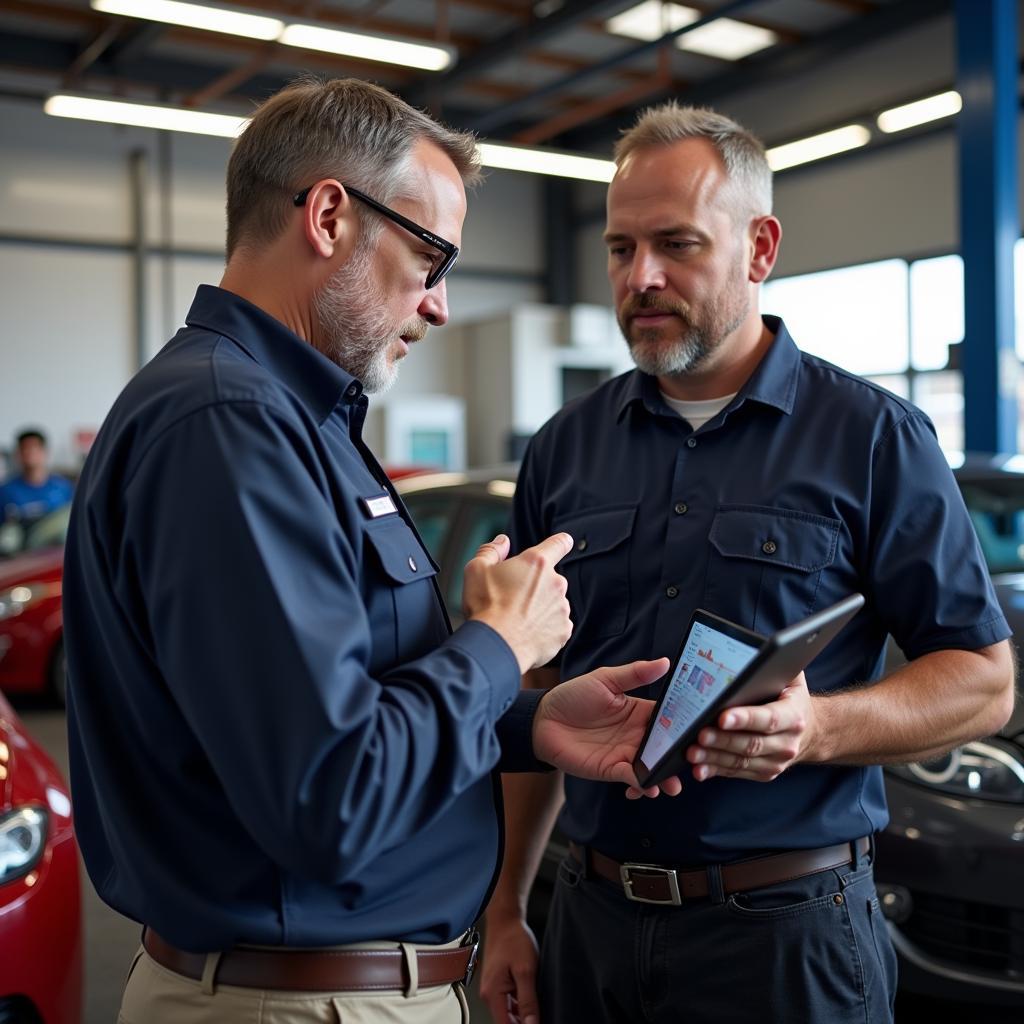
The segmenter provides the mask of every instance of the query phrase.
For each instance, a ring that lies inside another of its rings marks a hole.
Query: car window
[[[452,537],[452,574],[445,597],[450,612],[461,616],[464,566],[476,553],[481,544],[493,539],[498,533],[508,533],[511,507],[507,502],[468,502],[458,537]]]
[[[985,558],[991,573],[1024,572],[1024,481],[1010,478],[1005,480],[973,481],[962,484],[961,489]]]
[[[411,514],[417,529],[429,553],[439,565],[442,561],[446,536],[458,510],[458,496],[453,493],[413,492],[402,497]]]
[[[70,505],[55,510],[39,519],[30,526],[27,531],[24,544],[24,550],[29,551],[64,545],[66,538],[70,514]]]

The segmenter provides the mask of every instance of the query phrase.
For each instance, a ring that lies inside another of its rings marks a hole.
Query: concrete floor
[[[122,981],[132,956],[139,944],[140,929],[137,924],[119,915],[99,900],[83,868],[83,898],[85,921],[85,1009],[82,1024],[114,1024],[120,1002]],[[975,1024],[978,1020],[990,1024],[1019,1024],[1024,1018],[1024,1010],[986,1007],[932,1000],[912,1000],[902,997],[897,1000],[896,1020],[902,1023],[924,1021],[930,1024]],[[29,730],[47,751],[67,778],[67,750],[65,717],[63,711],[31,701],[12,701]],[[475,986],[469,997],[474,1024],[492,1024],[492,1018],[477,996]]]

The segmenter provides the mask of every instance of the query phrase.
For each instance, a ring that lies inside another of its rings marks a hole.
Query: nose
[[[666,277],[660,261],[652,250],[646,247],[637,246],[630,264],[626,282],[630,291],[637,293],[661,290],[666,287]]]
[[[417,311],[425,320],[433,326],[443,326],[449,319],[446,290],[446,281],[442,280],[431,289],[426,291]]]

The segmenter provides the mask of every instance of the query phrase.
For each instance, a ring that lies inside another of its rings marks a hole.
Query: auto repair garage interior
[[[784,229],[779,261],[762,291],[761,312],[781,315],[800,346],[913,402],[928,414],[960,482],[1011,627],[1021,616],[1024,573],[1024,383],[1024,241],[1021,237],[1020,82],[1024,4],[1011,0],[369,0],[193,2],[170,14],[145,0],[0,0],[0,476],[18,473],[15,438],[28,426],[46,433],[51,469],[74,482],[113,399],[181,326],[198,283],[217,284],[224,266],[224,173],[232,136],[254,105],[302,72],[375,81],[455,127],[478,133],[487,177],[471,195],[458,266],[447,280],[450,320],[405,360],[396,387],[370,401],[364,436],[384,466],[459,474],[516,461],[533,433],[566,402],[633,366],[610,300],[603,235],[612,145],[642,108],[671,98],[727,113],[759,136],[775,172],[775,211]],[[69,822],[59,562],[67,511],[41,532],[11,519],[0,531],[0,683],[22,724],[0,717],[0,900],[0,1021],[113,1022],[140,929],[101,903],[82,869],[80,907],[74,892]],[[928,763],[885,770],[892,822],[879,845],[878,894],[901,962],[897,1020],[1018,1021],[1024,1019],[1024,722],[1018,714],[1001,733]],[[27,735],[52,759],[61,778],[44,774],[50,843],[63,838],[63,854],[35,846],[6,776],[29,756],[14,735]],[[414,66],[419,55],[369,59],[340,49],[330,32],[298,48],[278,38],[294,23],[421,45],[432,66]],[[270,32],[204,24],[203,9],[271,18]],[[225,115],[207,135],[173,112]],[[25,997],[32,984],[51,993],[47,1010]],[[491,1019],[474,991],[473,1021]]]

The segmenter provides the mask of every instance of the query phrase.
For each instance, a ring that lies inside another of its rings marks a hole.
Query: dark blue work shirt
[[[378,464],[360,439],[367,403],[360,384],[267,314],[227,291],[201,286],[183,329],[125,388],[102,427],[82,475],[72,513],[64,577],[64,618],[69,668],[69,733],[76,830],[91,878],[106,902],[187,950],[217,950],[241,943],[319,946],[375,939],[447,942],[473,923],[498,867],[501,817],[492,769],[538,767],[529,748],[534,695],[520,695],[518,663],[505,642],[490,627],[471,621],[451,635],[434,579],[436,570]]]
[[[702,607],[766,635],[856,591],[865,594],[867,605],[806,671],[811,691],[824,692],[877,679],[888,633],[910,658],[947,648],[977,649],[1010,636],[959,492],[926,416],[908,403],[859,378],[798,350],[780,320],[764,318],[777,338],[753,375],[728,406],[696,432],[661,399],[656,379],[634,370],[561,410],[531,441],[515,496],[514,545],[517,551],[560,529],[574,535],[577,547],[558,566],[567,579],[575,629],[560,658],[562,679],[600,666],[659,656],[675,657],[694,608]],[[888,822],[880,768],[798,764],[771,783],[715,778],[700,784],[690,778],[678,799],[627,801],[619,787],[568,779],[560,825],[567,835],[619,859],[686,864],[719,862],[776,849],[820,847],[874,833]],[[660,681],[646,695],[661,693]]]

